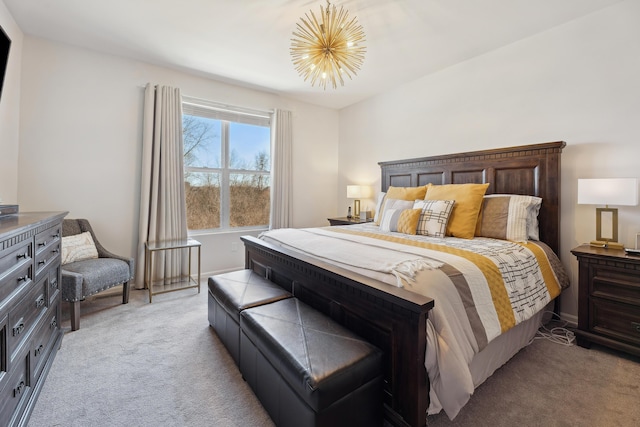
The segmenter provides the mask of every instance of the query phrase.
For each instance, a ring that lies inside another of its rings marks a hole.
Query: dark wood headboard
[[[537,144],[436,156],[394,161],[380,162],[381,172],[381,190],[386,191],[390,186],[401,187],[425,185],[429,183],[436,184],[490,183],[486,194],[516,194],[537,196],[543,199],[539,215],[540,239],[551,247],[555,253],[559,253],[560,241],[559,225],[560,221],[560,154],[566,145],[564,141]]]

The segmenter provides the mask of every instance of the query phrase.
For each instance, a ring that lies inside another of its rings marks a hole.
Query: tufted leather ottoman
[[[241,341],[240,346],[240,371],[277,426],[284,427],[319,426],[371,426],[382,425],[382,353],[375,347],[324,315],[293,297],[265,305],[244,310],[240,314]]]
[[[286,298],[290,298],[291,294],[277,285],[247,269],[213,276],[208,278],[209,293],[208,298],[208,320],[229,352],[237,366],[239,363],[239,315],[242,310]]]

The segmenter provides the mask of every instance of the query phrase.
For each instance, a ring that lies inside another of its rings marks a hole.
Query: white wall
[[[613,6],[551,30],[428,76],[356,105],[340,110],[338,207],[345,211],[348,202],[341,192],[345,185],[356,182],[373,183],[377,191],[380,187],[378,162],[382,161],[561,140],[568,142],[562,157],[561,247],[559,255],[572,276],[572,288],[563,294],[562,310],[568,320],[577,320],[577,263],[569,251],[579,244],[595,238],[595,206],[576,206],[577,179],[592,177],[640,177],[640,2],[631,0]],[[620,241],[632,248],[635,243],[635,233],[640,231],[640,207],[619,207]]]
[[[23,34],[2,2],[0,2],[0,26],[12,41],[10,51],[0,103],[0,204],[16,204],[18,191],[18,166],[19,144],[19,118],[20,102],[21,60]]]
[[[239,106],[269,110],[280,108],[293,111],[293,171],[294,227],[326,225],[326,217],[337,212],[334,190],[337,186],[338,112],[284,99],[274,94],[241,88],[172,70],[36,38],[24,36],[20,133],[20,155],[18,163],[18,192],[21,211],[69,211],[68,218],[86,218],[90,220],[102,243],[116,253],[136,255],[138,230],[143,88],[147,82],[180,87],[183,94]],[[226,233],[217,235],[200,235],[196,237],[202,244],[202,271],[206,274],[244,266],[244,252],[239,240],[240,233]],[[238,243],[236,252],[232,252],[232,242]]]

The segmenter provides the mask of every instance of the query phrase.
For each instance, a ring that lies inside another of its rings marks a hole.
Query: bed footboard
[[[245,247],[245,267],[252,270],[284,288],[309,305],[322,312],[383,350],[385,419],[394,425],[425,426],[429,401],[429,381],[424,364],[426,347],[426,322],[429,310],[434,307],[434,301],[427,297],[377,281],[278,247],[246,235],[243,239]]]

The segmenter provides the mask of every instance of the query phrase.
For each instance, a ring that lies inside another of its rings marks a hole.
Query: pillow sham
[[[413,201],[417,199],[424,199],[428,188],[431,184],[427,184],[427,185],[415,187],[396,187],[390,186],[387,190],[387,197],[394,199],[406,200]]]
[[[430,185],[424,200],[454,200],[455,202],[446,229],[445,235],[468,239],[474,238],[479,212],[483,201],[483,197],[490,183],[480,184],[470,184],[456,184]]]
[[[415,235],[416,233],[418,223],[423,209],[392,209],[385,209],[383,213],[380,225],[381,231],[393,232],[397,232],[405,234]]]
[[[534,196],[512,195],[495,194],[485,196],[483,202],[481,212],[479,216],[476,231],[476,236],[488,237],[517,242],[526,242],[530,239],[535,240],[530,235],[538,238],[537,223],[537,214],[541,205],[542,199]]]
[[[378,193],[375,211],[374,216],[374,223],[379,224],[381,210],[386,194],[385,192],[382,192]]]
[[[446,229],[455,201],[453,200],[415,200],[413,207],[415,209],[421,209],[421,215],[417,227],[416,234],[442,238],[445,238]]]
[[[390,198],[388,192],[385,197],[378,215],[378,220],[375,225],[380,225],[385,209],[397,209],[401,210],[406,209],[411,209],[413,205],[413,201],[409,201],[405,200]]]
[[[77,261],[98,258],[98,253],[90,232],[87,231],[79,234],[63,237],[61,243],[61,264],[66,264]]]
[[[540,240],[539,233],[539,222],[538,217],[540,210],[542,202],[541,198],[536,197],[534,198],[540,200],[528,208],[527,227],[528,239],[538,241]]]

